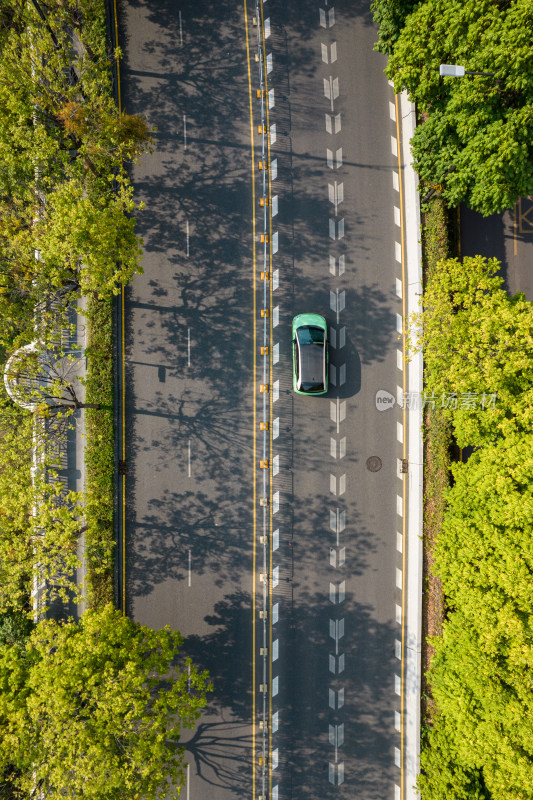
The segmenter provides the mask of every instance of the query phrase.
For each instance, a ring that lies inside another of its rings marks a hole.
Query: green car
[[[305,395],[312,394],[320,395],[326,393],[328,388],[328,364],[327,323],[321,315],[313,313],[296,315],[292,322],[293,370],[293,388],[296,393]]]

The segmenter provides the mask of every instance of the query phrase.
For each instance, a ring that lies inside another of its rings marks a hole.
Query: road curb
[[[413,408],[408,408],[408,461],[409,465],[408,484],[407,544],[408,559],[405,591],[407,595],[407,617],[405,621],[406,644],[404,657],[405,701],[405,798],[412,800],[419,797],[415,782],[419,771],[420,746],[421,659],[422,627],[423,515],[423,462],[422,411],[420,403],[412,403]],[[409,101],[405,91],[400,96],[402,150],[404,157],[405,224],[407,290],[407,328],[410,316],[418,310],[422,293],[422,262],[420,204],[418,188],[418,177],[412,165],[410,143],[416,127],[416,113],[414,104]],[[421,397],[423,390],[423,355],[419,352],[409,356],[407,380],[408,397]],[[411,334],[414,345],[417,341]]]

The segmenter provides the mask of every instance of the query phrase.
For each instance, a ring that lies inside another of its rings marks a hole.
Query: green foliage
[[[422,245],[424,276],[424,284],[427,283],[427,278],[439,261],[452,256],[450,241],[448,212],[442,198],[434,194],[427,203],[423,212]]]
[[[120,114],[114,102],[105,33],[105,10],[102,0],[65,0],[41,4],[46,19],[44,23],[32,3],[13,2],[13,25],[4,27],[0,36],[0,295],[6,312],[11,301],[15,307],[0,327],[0,336],[8,342],[18,326],[12,321],[16,314],[30,316],[32,307],[47,297],[54,299],[63,288],[109,297],[140,268],[141,245],[133,230],[135,205],[129,180],[123,169],[124,161],[137,159],[150,145],[150,132],[144,118]]]
[[[478,628],[484,651],[496,659],[506,658],[521,670],[528,669],[533,660],[531,579],[533,572],[533,541],[531,537],[533,526],[533,436],[530,432],[510,435],[494,444],[486,445],[473,453],[466,463],[453,466],[455,482],[449,493],[443,536],[435,558],[436,567],[451,605],[459,607],[464,615],[472,618],[471,625]]]
[[[24,366],[17,358],[10,369],[21,372],[18,393],[31,401],[34,417],[5,401],[0,414],[6,429],[0,461],[7,469],[0,477],[0,511],[3,533],[0,544],[1,609],[12,591],[12,602],[24,604],[36,568],[66,592],[63,576],[77,564],[76,543],[81,532],[85,531],[89,602],[98,607],[113,598],[113,396],[111,298],[140,268],[140,241],[135,233],[135,205],[124,162],[135,160],[150,146],[150,131],[143,117],[119,114],[113,98],[110,63],[119,53],[108,53],[104,0],[50,0],[39,4],[45,19],[38,14],[34,4],[19,0],[5,0],[0,18],[0,346],[4,356],[37,339],[39,352],[27,355]],[[50,453],[72,423],[74,410],[86,404],[87,446],[86,497],[57,491],[50,468]],[[86,403],[80,403],[77,383],[70,376],[78,356],[56,351],[57,330],[67,327],[67,314],[82,293],[89,300]],[[43,468],[34,487],[30,475],[35,435]]]
[[[442,800],[451,796],[470,800],[530,800],[533,781],[533,684],[530,677],[533,660],[533,602],[530,590],[533,573],[533,435],[531,431],[531,374],[533,358],[531,305],[520,295],[511,298],[503,289],[497,261],[475,257],[460,262],[455,259],[441,260],[428,275],[422,320],[428,385],[435,392],[498,391],[497,404],[492,410],[449,408],[444,411],[460,442],[476,446],[466,463],[452,465],[453,485],[445,494],[446,506],[441,531],[433,546],[434,570],[442,582],[448,610],[442,636],[431,639],[434,654],[428,676],[433,702],[437,709],[422,749],[419,785],[424,800]]]
[[[529,194],[533,189],[533,55],[530,42],[533,31],[533,6],[529,0],[512,0],[508,3],[495,3],[491,0],[423,0],[406,19],[386,70],[397,91],[406,87],[411,98],[428,117],[417,129],[412,144],[416,169],[424,182],[442,185],[445,199],[451,207],[463,201],[486,216],[512,206],[518,197]],[[439,77],[439,63],[461,64],[468,70],[495,73],[497,80],[489,76],[466,76],[461,79]]]
[[[25,644],[35,625],[21,609],[14,609],[12,608],[0,613],[0,647],[17,645],[20,646]]]
[[[475,452],[465,464],[456,464],[453,468],[455,483],[448,493],[443,531],[435,549],[435,569],[442,581],[450,612],[444,626],[443,636],[432,640],[435,651],[429,674],[433,699],[439,710],[421,757],[422,772],[419,785],[425,800],[439,800],[444,797],[523,799],[530,798],[533,781],[533,685],[531,679],[531,665],[533,661],[533,600],[531,594],[533,567],[533,433],[511,435],[496,444],[487,444]]]
[[[459,446],[476,445],[516,430],[529,430],[532,422],[531,396],[533,376],[533,320],[530,303],[520,293],[511,298],[502,287],[503,279],[497,274],[500,266],[497,260],[478,256],[462,260],[452,259],[439,262],[428,279],[423,300],[423,316],[416,321],[421,324],[427,387],[439,403],[443,396],[456,392],[459,406],[467,400],[469,393],[475,393],[480,400],[485,396],[484,409],[479,402],[475,407],[464,407],[447,411],[448,417],[453,419],[455,433]],[[490,407],[493,394],[497,394],[494,408]]]
[[[465,765],[457,753],[457,739],[461,738],[463,732],[457,729],[455,720],[449,722],[443,714],[438,714],[433,724],[429,728],[426,741],[421,751],[418,787],[424,800],[492,800],[491,795],[485,790],[481,770],[469,761]]]
[[[70,571],[79,565],[76,544],[82,525],[80,521],[83,514],[82,498],[79,493],[63,491],[62,484],[55,480],[53,442],[40,435],[31,414],[13,405],[2,388],[0,397],[0,614],[16,608],[27,610],[28,597],[33,580],[49,582],[42,588],[41,597],[44,607],[55,597],[66,597],[72,594]],[[37,468],[32,476],[31,471],[34,464]]]
[[[86,442],[85,453],[86,475],[85,510],[88,527],[85,536],[87,552],[87,591],[89,604],[94,608],[100,608],[107,603],[113,601],[113,557],[115,541],[113,523],[114,486],[113,481],[115,461],[113,415],[113,344],[112,301],[92,298],[88,301],[86,313],[89,346],[87,352],[86,400],[90,403],[101,404],[101,408],[86,408]]]
[[[376,44],[375,49],[388,55],[392,53],[395,45],[405,23],[407,17],[419,4],[422,0],[373,0],[371,7],[375,23],[379,25],[378,41]]]
[[[133,211],[132,188],[126,185],[117,193],[110,191],[106,194],[99,191],[95,197],[84,191],[83,185],[71,180],[58,187],[48,198],[46,215],[35,230],[36,244],[44,263],[42,272],[52,286],[63,286],[75,275],[81,293],[107,297],[119,291],[119,283],[125,284],[137,269],[141,253],[140,243],[134,232],[134,219],[126,213]]]
[[[206,701],[206,692],[211,689],[206,673],[199,673],[188,658],[178,669],[175,665],[183,637],[167,628],[156,631],[137,625],[108,606],[98,612],[88,610],[79,623],[42,622],[37,625],[23,651],[12,648],[0,647],[0,723],[3,733],[0,743],[0,769],[12,765],[20,772],[12,778],[22,796],[30,796],[37,786],[42,794],[51,800],[82,797],[103,800],[120,797],[174,798],[179,796],[179,785],[183,780],[183,749],[179,744],[181,729],[192,727]]]

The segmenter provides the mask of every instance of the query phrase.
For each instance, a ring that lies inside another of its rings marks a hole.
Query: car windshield
[[[298,328],[297,333],[299,341],[301,346],[315,344],[322,346],[324,342],[324,330],[320,328],[312,326],[307,326],[305,327]]]

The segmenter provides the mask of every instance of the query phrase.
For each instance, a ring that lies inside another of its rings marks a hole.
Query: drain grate
[[[382,467],[382,460],[377,456],[372,456],[367,459],[366,464],[367,469],[371,472],[378,472]]]

